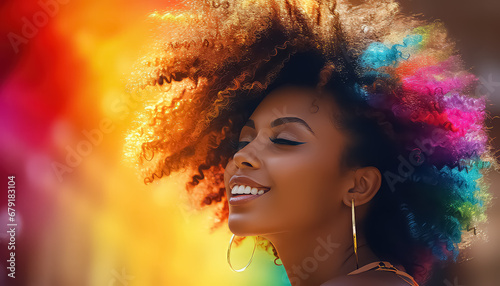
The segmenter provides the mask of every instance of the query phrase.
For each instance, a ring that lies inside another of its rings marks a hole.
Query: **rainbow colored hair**
[[[359,93],[372,107],[390,109],[400,121],[410,121],[423,126],[420,133],[416,133],[406,142],[406,146],[418,154],[418,158],[415,171],[407,179],[417,182],[421,180],[435,187],[435,191],[446,207],[444,214],[444,220],[432,222],[423,220],[406,204],[402,204],[401,210],[405,212],[409,231],[413,239],[423,243],[431,249],[432,256],[440,260],[445,260],[451,256],[456,260],[458,253],[458,244],[462,239],[462,233],[485,219],[485,209],[489,199],[487,191],[488,186],[483,182],[483,170],[490,168],[496,162],[489,153],[488,138],[484,123],[486,115],[485,106],[486,99],[484,95],[475,95],[479,82],[476,76],[462,69],[462,63],[458,57],[454,56],[451,48],[437,49],[431,40],[444,30],[438,23],[416,28],[399,43],[391,44],[376,42],[371,43],[359,57],[360,74],[374,82],[399,82],[398,87],[387,92],[378,92],[372,87],[358,88]],[[433,260],[433,257],[421,257],[422,261]],[[400,180],[401,178],[386,176],[386,179]]]
[[[152,18],[158,21],[159,37],[150,54],[142,58],[131,82],[133,87],[140,89],[149,100],[127,137],[126,154],[138,166],[146,184],[178,171],[188,171],[191,179],[187,184],[189,195],[202,206],[216,206],[217,226],[227,221],[228,208],[222,176],[226,165],[235,152],[232,146],[248,116],[266,94],[283,82],[318,85],[318,77],[329,75],[324,86],[336,97],[351,133],[362,139],[348,152],[350,164],[369,164],[380,169],[383,175],[382,187],[372,201],[372,210],[366,217],[365,231],[369,245],[378,256],[401,263],[419,283],[426,280],[434,262],[451,258],[456,259],[463,233],[486,219],[485,211],[489,201],[488,184],[483,177],[489,169],[498,167],[489,144],[486,124],[486,96],[478,93],[480,81],[465,69],[443,26],[437,22],[426,25],[416,17],[401,14],[394,0],[368,0],[358,5],[343,0],[305,1],[246,0],[228,1],[225,6],[209,1],[202,1],[188,13],[153,13]]]

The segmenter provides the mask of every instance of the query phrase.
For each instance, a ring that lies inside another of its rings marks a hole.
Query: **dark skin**
[[[356,258],[353,252],[351,213],[351,200],[355,202],[356,219],[358,226],[365,216],[370,202],[381,186],[381,172],[374,167],[343,169],[340,163],[342,153],[349,144],[349,137],[335,126],[333,116],[337,107],[332,97],[328,96],[319,97],[315,89],[295,86],[283,86],[270,93],[259,105],[240,134],[240,149],[225,168],[225,184],[229,202],[229,228],[237,236],[261,236],[272,242],[276,248],[293,286],[305,285],[408,285],[396,275],[388,272],[374,271],[348,276],[348,273],[356,269]],[[230,192],[237,176],[251,179],[247,185],[254,184],[266,188],[267,192],[248,202],[237,204],[231,202],[237,195]],[[366,244],[364,234],[357,227],[359,267],[380,260]],[[312,102],[320,108],[311,112]]]

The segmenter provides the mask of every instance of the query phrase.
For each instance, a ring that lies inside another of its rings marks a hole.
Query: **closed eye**
[[[293,141],[291,140],[279,138],[270,138],[272,137],[268,138],[275,144],[286,145],[291,145],[293,146],[305,144],[306,142]]]
[[[307,142],[302,142],[285,139],[279,138],[271,138],[272,137],[269,138],[272,143],[282,145],[286,145],[295,146],[304,144]],[[251,142],[248,141],[239,141],[237,147],[237,151],[239,151],[245,147]]]

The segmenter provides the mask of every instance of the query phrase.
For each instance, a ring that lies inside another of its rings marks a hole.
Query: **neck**
[[[266,235],[264,237],[272,242],[278,252],[292,286],[302,285],[320,285],[325,282],[339,276],[343,276],[356,269],[356,257],[354,254],[352,232],[352,227],[349,219],[349,224],[338,225],[338,221],[334,227],[330,224],[315,228],[297,232],[291,232]],[[367,245],[363,235],[358,231],[359,235],[358,240],[358,253],[359,267],[378,260],[376,256]]]

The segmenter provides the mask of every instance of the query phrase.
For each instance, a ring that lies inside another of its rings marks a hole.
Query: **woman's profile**
[[[201,206],[213,205],[218,218],[215,227],[228,227],[232,233],[227,254],[229,266],[233,269],[230,252],[234,245],[247,236],[276,257],[275,263],[284,265],[291,285],[424,285],[437,262],[457,260],[463,233],[485,220],[485,210],[489,202],[488,185],[482,177],[489,170],[498,168],[488,141],[485,123],[486,98],[475,94],[478,79],[466,69],[441,22],[428,23],[414,16],[401,14],[397,3],[389,0],[377,1],[280,1],[247,0],[243,1],[202,1],[191,3],[188,11],[151,14],[159,29],[156,44],[142,60],[131,82],[147,99],[148,104],[127,136],[127,154],[138,166],[146,184],[176,172],[186,172],[191,175],[185,189]]]

